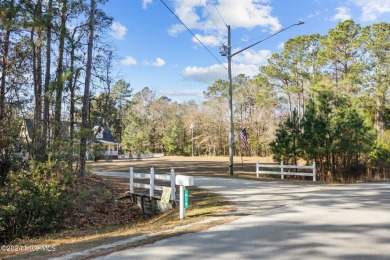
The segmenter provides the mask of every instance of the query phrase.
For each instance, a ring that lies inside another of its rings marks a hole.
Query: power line
[[[204,5],[202,0],[199,0],[205,10],[207,14],[213,22],[215,26],[216,29],[218,29],[218,26],[213,17],[208,10],[207,5],[208,4]],[[222,43],[223,37],[224,36],[218,35],[218,42],[221,43]]]
[[[227,28],[227,26],[228,26],[226,22],[219,11],[216,5],[215,6],[215,1],[212,1],[214,7],[219,15],[221,19]]]
[[[199,0],[201,3],[206,12],[214,24],[216,29],[218,29],[218,26],[215,21],[213,17],[208,10],[207,5],[204,4],[202,0]],[[221,44],[223,37],[219,36],[218,39],[218,40]]]
[[[169,11],[178,19],[181,23],[195,38],[214,58],[226,69],[227,69],[223,63],[205,46],[199,39],[182,21],[169,7],[163,0],[160,0]]]
[[[236,52],[231,54],[231,56],[235,56],[235,55],[240,53],[260,43],[280,33],[294,26],[298,26],[304,24],[304,22],[300,21],[299,22],[291,25],[285,28],[283,28],[275,33],[267,37],[252,44],[247,47]]]
[[[202,0],[200,0],[201,3],[203,7],[212,21],[216,27],[217,29],[218,27],[216,23],[213,18],[208,11],[207,7],[205,6]]]

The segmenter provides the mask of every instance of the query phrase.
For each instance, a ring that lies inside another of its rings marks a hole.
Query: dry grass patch
[[[179,212],[178,208],[150,218],[142,218],[135,222],[130,224],[109,226],[101,228],[88,228],[84,230],[76,229],[62,232],[35,239],[22,239],[14,242],[13,245],[19,245],[38,246],[47,245],[55,247],[55,251],[51,252],[40,251],[34,252],[0,252],[0,259],[46,259],[71,253],[82,251],[102,245],[112,243],[129,238],[147,234],[158,234],[155,236],[151,237],[146,240],[101,251],[94,253],[94,256],[101,255],[126,248],[156,241],[164,238],[207,229],[211,226],[217,225],[234,219],[234,217],[215,218],[215,216],[223,215],[234,210],[234,206],[229,203],[222,197],[209,191],[196,188],[190,188],[190,201],[191,205],[184,220],[179,220]],[[114,178],[111,185],[123,188],[126,184],[122,182],[128,179],[119,180]],[[211,220],[209,223],[201,222],[207,219]]]

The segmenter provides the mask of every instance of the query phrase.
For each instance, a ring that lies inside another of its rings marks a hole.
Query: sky
[[[273,53],[282,51],[284,42],[299,35],[319,34],[324,35],[340,21],[351,19],[363,26],[381,22],[390,22],[390,0],[227,0],[110,0],[101,7],[114,20],[108,36],[119,57],[114,69],[121,78],[130,83],[134,93],[147,87],[159,96],[166,96],[172,100],[180,102],[191,100],[202,101],[204,91],[218,79],[228,80],[227,59],[219,54],[221,44],[227,45],[228,24],[231,29],[231,38],[232,52],[238,51],[300,21],[306,22],[299,26],[294,26],[237,55],[232,58],[232,76],[242,73],[251,77],[257,75],[259,67],[266,64],[267,60]],[[182,25],[178,18],[184,23],[189,30]],[[196,39],[200,40],[201,44]]]

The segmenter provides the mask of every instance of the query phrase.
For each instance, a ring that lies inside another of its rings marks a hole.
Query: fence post
[[[150,197],[153,197],[154,195],[154,169],[152,166],[150,173]]]
[[[171,192],[171,200],[175,201],[175,175],[174,170],[175,169],[171,168],[170,176],[171,188],[172,189]]]
[[[258,169],[259,161],[257,161],[256,166],[256,177],[259,177],[259,170]]]
[[[281,179],[284,179],[284,173],[283,175],[284,169],[283,167],[284,163],[285,162],[281,161]]]
[[[313,161],[313,181],[316,181],[316,163],[317,162]]]
[[[134,187],[133,183],[134,183],[133,177],[134,179],[133,167],[130,167],[130,193],[134,193],[134,188],[133,185]]]

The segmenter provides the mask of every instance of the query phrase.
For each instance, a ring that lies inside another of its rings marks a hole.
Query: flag
[[[248,138],[247,137],[246,129],[245,128],[241,131],[240,136],[242,143],[246,150],[249,150]]]

